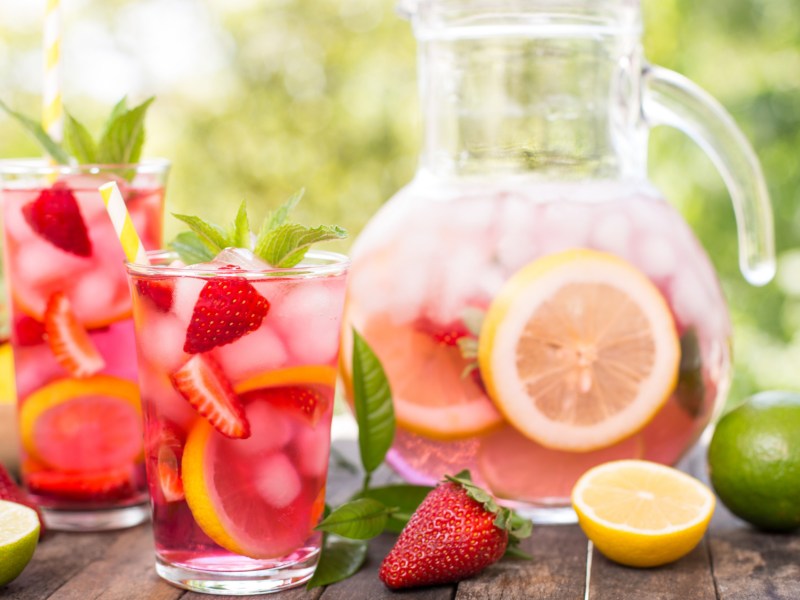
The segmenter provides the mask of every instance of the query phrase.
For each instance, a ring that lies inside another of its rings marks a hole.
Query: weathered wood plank
[[[717,597],[711,572],[706,541],[704,540],[692,552],[675,563],[652,569],[638,569],[621,566],[605,558],[595,549],[593,550],[589,589],[589,600],[625,600],[645,597],[649,600],[713,600]]]
[[[0,595],[10,600],[40,600],[48,598],[88,564],[102,556],[116,541],[118,536],[117,532],[86,534],[62,533],[50,533],[40,543],[31,562],[19,577],[6,587],[0,589]]]
[[[709,534],[712,568],[720,600],[797,600],[800,596],[800,533],[770,533],[759,531],[733,516],[725,507],[720,504]]]
[[[370,542],[367,560],[363,568],[355,575],[349,579],[327,587],[320,600],[396,600],[400,597],[397,592],[392,592],[377,578],[380,564],[395,542],[396,536],[384,534]],[[402,592],[402,599],[407,600],[451,600],[456,586],[438,586]]]
[[[522,543],[522,548],[533,556],[533,561],[515,560],[503,560],[491,566],[476,577],[459,583],[455,600],[484,600],[489,598],[507,600],[576,600],[584,597],[587,544],[586,538],[577,526],[540,526],[534,528],[533,536]]]
[[[108,546],[105,552],[73,576],[69,581],[50,596],[50,600],[85,600],[90,598],[100,600],[176,600],[183,595],[183,591],[170,585],[158,578],[153,568],[154,556],[151,529],[149,525],[143,525],[135,528],[119,532],[112,544]]]

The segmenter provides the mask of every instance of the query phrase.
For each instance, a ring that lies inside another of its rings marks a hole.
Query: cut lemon
[[[327,365],[303,365],[299,366],[273,370],[264,372],[235,384],[234,389],[237,394],[242,394],[252,391],[267,388],[303,384],[320,384],[335,387],[337,373],[335,368]]]
[[[670,467],[647,461],[635,460],[621,460],[607,463],[589,470],[577,482],[572,493],[572,504],[584,533],[605,556],[621,564],[637,567],[651,567],[670,563],[684,556],[697,546],[706,531],[715,507],[715,498],[710,489],[694,478]]]
[[[588,451],[609,446],[641,430],[666,402],[676,384],[681,349],[671,312],[659,290],[641,272],[619,257],[592,250],[579,249],[548,256],[525,266],[506,283],[489,308],[479,339],[479,361],[481,374],[492,399],[511,424],[530,439],[542,445],[559,450]]]
[[[325,478],[315,483],[301,477],[283,449],[284,443],[274,430],[276,419],[281,418],[266,400],[253,400],[244,407],[253,432],[248,440],[233,440],[219,433],[205,419],[199,419],[189,433],[182,458],[181,468],[185,498],[197,524],[218,545],[236,554],[258,559],[281,557],[300,547],[311,534],[319,516],[318,495]]]
[[[396,324],[389,315],[373,315],[362,329],[362,333],[382,363],[391,387],[397,425],[410,432],[443,441],[462,439],[485,433],[499,427],[503,422],[502,417],[473,376],[463,376],[468,365],[457,346],[444,345],[432,336],[408,323]],[[348,360],[351,350],[347,335],[343,335],[343,341],[341,366],[348,395],[351,399],[351,366]]]
[[[40,531],[40,523],[36,512],[30,508],[17,503],[0,500],[0,587],[5,586],[16,578],[24,569],[32,558],[38,542]]]
[[[20,433],[22,445],[30,456],[52,468],[67,471],[96,471],[125,466],[142,457],[142,435],[141,410],[138,389],[135,383],[117,377],[99,375],[83,379],[61,379],[44,386],[26,398],[20,408]]]

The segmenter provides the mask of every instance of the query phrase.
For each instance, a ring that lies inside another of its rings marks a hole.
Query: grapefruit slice
[[[309,479],[301,476],[295,468],[296,456],[291,456],[285,446],[276,442],[276,435],[272,431],[276,409],[263,400],[254,400],[246,405],[245,410],[252,429],[251,438],[244,440],[230,439],[219,433],[206,420],[198,420],[190,432],[183,453],[181,468],[186,501],[198,526],[218,545],[234,553],[256,559],[277,558],[288,554],[300,547],[309,538],[319,516],[318,495],[325,481],[319,478]]]
[[[133,382],[112,376],[99,375],[83,379],[61,379],[46,385],[30,395],[23,401],[19,415],[21,439],[25,451],[33,458],[56,470],[71,471],[101,471],[128,466],[142,457],[142,424],[138,388]]]
[[[468,365],[457,346],[445,344],[435,337],[409,323],[395,324],[389,315],[378,314],[371,317],[361,332],[382,363],[391,387],[397,424],[410,432],[443,441],[462,439],[482,434],[499,426],[502,422],[502,416],[497,410],[476,378],[463,375]],[[342,363],[346,387],[350,391],[351,365],[343,358]]]
[[[568,503],[573,486],[579,477],[590,468],[611,460],[642,458],[645,446],[640,433],[605,448],[589,453],[568,452],[547,448],[529,439],[509,425],[498,431],[480,439],[477,460],[480,477],[498,497],[521,501],[533,502],[544,505],[549,504],[561,505]]]
[[[511,424],[534,442],[557,450],[584,451],[608,447],[642,429],[665,404],[676,384],[681,350],[671,312],[660,292],[645,275],[625,261],[610,254],[578,248],[545,257],[522,268],[504,286],[488,310],[479,339],[479,362],[482,376],[492,399]]]

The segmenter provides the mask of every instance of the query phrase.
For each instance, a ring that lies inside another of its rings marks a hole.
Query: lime
[[[40,529],[39,519],[35,511],[27,507],[17,503],[0,500],[0,587],[12,582],[23,570],[31,559],[38,541]]]
[[[800,527],[800,417],[800,394],[780,391],[758,393],[724,416],[717,425],[707,453],[711,482],[721,500],[734,514],[760,528],[768,530],[789,530]]]

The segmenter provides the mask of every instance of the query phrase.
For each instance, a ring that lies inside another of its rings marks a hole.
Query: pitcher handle
[[[683,76],[667,69],[648,65],[642,71],[642,113],[648,126],[666,125],[679,129],[693,139],[708,155],[722,176],[732,198],[738,231],[740,268],[747,281],[758,286],[768,283],[775,274],[775,259],[773,217],[768,191],[760,164],[751,146],[726,110],[704,90]]]

